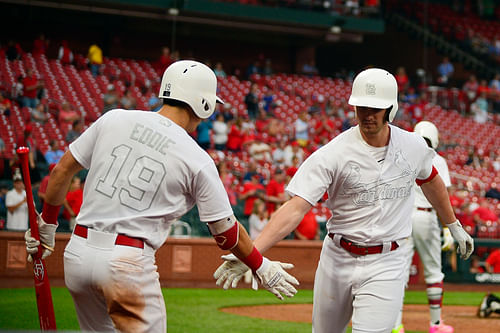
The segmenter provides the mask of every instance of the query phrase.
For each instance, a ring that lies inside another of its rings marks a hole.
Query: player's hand
[[[40,214],[38,214],[37,220],[39,231],[40,240],[38,240],[31,236],[31,229],[28,229],[25,234],[26,249],[28,253],[28,262],[32,262],[32,255],[38,251],[38,246],[40,245],[40,241],[44,250],[40,259],[44,259],[50,255],[54,251],[55,241],[55,233],[58,226],[57,224],[49,224],[45,222],[42,218]]]
[[[443,238],[442,251],[448,251],[453,248],[454,240],[448,227],[444,227],[443,230]]]
[[[262,265],[257,270],[255,274],[265,289],[272,293],[281,300],[283,300],[283,295],[289,297],[293,297],[297,292],[296,288],[292,285],[299,285],[299,282],[291,275],[284,270],[294,268],[293,264],[286,263],[282,263],[278,261],[271,261],[264,256]]]
[[[472,238],[463,228],[458,219],[452,223],[447,225],[454,239],[458,244],[457,252],[459,252],[462,259],[464,260],[468,259],[474,250],[474,242]]]
[[[214,274],[214,278],[217,280],[215,285],[220,286],[223,282],[223,289],[227,290],[231,286],[232,288],[236,288],[238,283],[245,274],[250,268],[242,262],[233,254],[220,256],[225,262],[221,265],[217,269]]]

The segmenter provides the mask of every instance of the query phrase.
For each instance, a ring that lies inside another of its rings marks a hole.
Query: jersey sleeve
[[[290,181],[286,189],[286,190],[291,196],[295,195],[299,196],[307,201],[312,205],[314,205],[320,200],[330,184],[332,183],[332,172],[326,168],[326,164],[320,154],[314,153],[309,158],[304,161]]]
[[[199,212],[200,220],[204,222],[213,222],[230,216],[234,213],[229,202],[228,194],[225,190],[214,163],[208,163],[202,167],[193,180],[194,182],[194,193],[193,193]]]
[[[433,169],[433,160],[436,154],[434,150],[428,147],[423,138],[419,136],[419,146],[416,148],[421,151],[422,157],[420,161],[419,169],[417,169],[417,179],[421,181],[425,181],[426,179],[430,177]]]

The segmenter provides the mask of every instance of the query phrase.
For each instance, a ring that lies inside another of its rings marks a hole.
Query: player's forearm
[[[272,216],[269,222],[254,243],[258,250],[262,253],[266,251],[279,241],[283,239],[294,230],[295,230],[305,214],[312,206],[303,199],[298,197],[294,197],[278,209]]]
[[[239,239],[237,244],[231,251],[234,255],[240,259],[244,259],[245,258],[252,252],[254,245],[247,232],[245,228],[240,224],[239,225]]]
[[[448,224],[455,222],[456,218],[452,207],[449,199],[448,192],[439,174],[428,183],[424,183],[421,187],[424,194],[433,207],[436,211],[440,219],[441,223],[445,226]]]

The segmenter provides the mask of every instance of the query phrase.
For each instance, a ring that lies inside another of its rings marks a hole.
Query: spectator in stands
[[[355,125],[355,115],[353,111],[349,111],[348,113],[347,111],[347,117],[343,120],[342,125],[341,131],[343,132]]]
[[[488,120],[488,110],[489,106],[486,94],[485,92],[482,92],[479,96],[470,106],[470,110],[474,120],[475,121],[479,123],[486,123]]]
[[[235,120],[231,121],[230,126],[230,130],[228,134],[227,148],[231,151],[236,152],[237,152],[241,151],[243,143],[243,137],[244,135],[242,131],[241,126],[242,121],[241,118],[236,118]]]
[[[280,168],[285,166],[285,149],[287,145],[285,138],[281,138],[273,148],[272,153],[272,158],[273,164]]]
[[[325,138],[329,141],[334,137],[335,129],[336,128],[335,123],[325,112],[321,112],[319,118],[318,118],[314,127],[314,132],[313,139],[316,144],[320,144]]]
[[[49,164],[48,169],[48,173],[43,178],[38,189],[38,190],[37,194],[40,200],[40,205],[39,210],[40,212],[43,207],[47,187],[50,176],[51,171],[52,171],[56,164]]]
[[[88,53],[88,58],[90,69],[94,77],[100,75],[100,68],[103,62],[103,56],[101,48],[96,44],[92,44],[89,48]]]
[[[226,78],[227,75],[226,74],[224,70],[221,62],[217,62],[215,66],[214,71],[215,75],[219,78]]]
[[[35,57],[42,55],[45,55],[49,45],[49,40],[44,37],[46,36],[43,33],[39,34],[38,38],[34,40],[32,54]]]
[[[234,119],[234,115],[236,112],[237,111],[233,111],[232,106],[230,103],[226,102],[225,103],[220,111],[224,118],[224,122],[228,123],[228,125],[230,125],[229,123]]]
[[[316,219],[316,215],[311,208],[304,216],[302,220],[295,230],[294,235],[295,239],[304,240],[319,240],[319,229],[318,224]]]
[[[409,79],[406,73],[406,72],[405,68],[401,66],[397,69],[395,77],[397,82],[399,96],[401,96],[406,93],[409,87]]]
[[[201,147],[205,150],[206,150],[210,149],[211,143],[211,131],[213,127],[212,121],[209,119],[203,119],[197,127],[196,132],[197,130],[197,141],[200,146]]]
[[[288,183],[293,176],[294,176],[297,171],[300,164],[299,157],[294,155],[292,159],[291,165],[287,167],[286,171],[285,171],[287,178],[286,182]]]
[[[298,162],[298,165],[302,163],[304,159],[304,152],[303,148],[299,145],[297,141],[293,141],[293,142],[285,147],[285,166],[290,166],[294,164],[293,162],[293,158],[297,158]]]
[[[107,88],[107,92],[103,95],[103,110],[102,114],[106,113],[106,112],[116,108],[118,107],[119,99],[118,93],[116,92],[115,87],[113,84],[108,84]]]
[[[500,248],[497,248],[492,251],[488,256],[485,262],[486,271],[489,273],[500,273]]]
[[[243,176],[243,182],[247,182],[251,181],[254,175],[260,175],[258,171],[258,163],[254,159],[250,159],[248,162],[247,168]],[[261,181],[261,179],[258,180]]]
[[[285,194],[286,175],[282,169],[278,168],[275,171],[274,176],[270,180],[266,187],[266,194],[265,198],[267,205],[267,209],[269,216],[277,210],[281,204],[282,204],[288,199],[286,193]]]
[[[444,86],[448,86],[452,77],[454,73],[454,67],[452,63],[450,62],[448,57],[444,57],[442,62],[439,64],[437,68],[438,76],[437,82],[442,85]]]
[[[128,110],[135,110],[137,105],[136,100],[133,96],[131,91],[130,89],[126,89],[121,99],[120,98],[120,103],[122,108]]]
[[[13,40],[9,40],[7,44],[6,52],[6,56],[9,61],[20,60],[23,53],[23,52],[19,44],[19,43],[14,42]]]
[[[58,59],[62,65],[68,65],[73,63],[74,59],[73,53],[69,47],[67,40],[63,40],[60,47],[59,48],[58,55]]]
[[[301,111],[303,112],[300,112],[298,117],[294,123],[295,135],[295,139],[301,147],[306,147],[308,143],[309,139],[309,134],[308,113],[305,111]]]
[[[218,168],[220,178],[228,195],[229,200],[231,205],[233,206],[237,205],[237,195],[234,184],[235,183],[235,179],[234,175],[230,172],[229,172],[225,162],[224,159],[217,164],[217,170]]]
[[[491,90],[495,92],[500,93],[500,73],[496,73],[494,77],[490,82],[489,86]]]
[[[224,151],[226,149],[226,145],[228,140],[229,127],[227,126],[229,125],[224,122],[224,117],[222,113],[218,113],[216,117],[216,119],[213,123],[214,142],[214,146],[216,150],[220,150]]]
[[[486,271],[486,267],[485,269],[484,263],[481,262],[481,258],[480,257],[476,255],[472,255],[470,259],[471,259],[470,268],[469,272],[473,274],[478,274],[485,273]]]
[[[255,173],[251,178],[251,180],[244,183],[242,192],[239,195],[239,199],[245,201],[244,206],[243,214],[248,218],[253,213],[254,202],[258,199],[262,199],[264,195],[265,191],[264,187],[261,183],[261,174]]]
[[[491,198],[495,199],[500,200],[500,185],[496,183],[492,183],[490,188],[486,191],[485,196],[487,198]],[[498,171],[497,169],[496,171]]]
[[[249,144],[248,151],[251,157],[252,158],[256,161],[269,162],[272,160],[271,153],[271,147],[266,143],[262,141],[260,137],[256,137],[254,141]]]
[[[23,84],[23,76],[19,75],[16,82],[12,85],[11,94],[12,100],[17,102],[18,104],[22,106],[23,104],[24,87]]]
[[[11,113],[12,104],[10,100],[5,97],[5,93],[4,91],[0,91],[0,114],[2,114],[6,116],[7,117],[9,117]]]
[[[264,201],[260,199],[256,199],[253,205],[253,209],[248,221],[249,221],[249,234],[251,239],[254,240],[258,237],[269,220],[269,214],[266,208],[266,205]]]
[[[174,60],[171,55],[169,47],[164,46],[163,48],[162,46],[161,54],[156,65],[154,66],[157,72],[159,73],[163,73],[166,68],[171,64],[175,61]]]
[[[2,183],[1,185],[0,183],[0,230],[5,228],[5,221],[7,218],[7,213],[8,211],[6,205],[6,194],[7,194],[9,190],[7,186],[7,185]]]
[[[64,154],[64,151],[60,149],[58,140],[52,139],[51,138],[49,145],[49,149],[45,154],[45,159],[47,163],[52,164],[57,164],[61,158]]]
[[[254,122],[257,117],[257,116],[259,109],[258,87],[257,83],[252,83],[250,89],[250,90],[245,97],[244,101],[246,105],[247,109],[248,117]]]
[[[42,103],[40,103],[34,108],[30,108],[30,111],[31,121],[36,122],[42,125],[46,123],[49,118],[48,106]]]
[[[26,107],[34,108],[38,105],[37,95],[38,91],[42,86],[39,82],[37,78],[33,75],[33,71],[30,67],[26,71],[26,77],[22,80],[23,88],[23,106]]]
[[[83,127],[84,123],[83,119],[79,118],[79,119],[74,120],[72,124],[72,128],[70,129],[66,135],[66,142],[69,144],[79,137],[83,131]]]
[[[305,63],[303,64],[302,69],[302,74],[309,76],[312,76],[320,74],[316,66],[315,61],[314,59],[310,59]]]
[[[67,221],[68,221],[69,229],[71,232],[76,224],[76,217],[80,210],[83,200],[83,190],[81,180],[78,176],[74,176],[72,180],[69,190],[63,203],[64,209],[62,213],[62,218]]]
[[[58,114],[58,121],[61,128],[65,134],[65,136],[71,127],[74,121],[80,119],[80,116],[78,112],[73,109],[71,104],[67,101],[64,101],[61,105]]]
[[[263,71],[262,69],[262,74],[265,75],[272,75],[273,73],[272,63],[271,59],[267,58],[265,61]]]
[[[26,198],[26,194],[21,174],[17,169],[13,177],[13,189],[9,191],[6,195],[7,221],[6,225],[8,230],[17,231],[26,231],[28,228],[28,208]]]
[[[484,224],[488,221],[492,222],[496,222],[498,219],[498,217],[490,208],[487,200],[484,199],[479,201],[479,207],[476,208],[472,210],[471,211],[472,216],[476,224],[476,225],[480,225]]]
[[[261,63],[257,60],[256,60],[253,62],[247,67],[246,76],[247,79],[251,79],[252,75],[261,73],[260,64]]]

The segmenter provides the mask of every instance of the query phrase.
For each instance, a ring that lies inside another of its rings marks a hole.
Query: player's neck
[[[390,136],[390,128],[388,124],[387,124],[383,126],[381,130],[373,133],[364,131],[360,129],[360,132],[365,142],[371,146],[376,147],[383,147],[388,145],[389,144]]]
[[[165,104],[157,113],[168,118],[179,126],[181,127],[189,133],[195,129],[198,124],[188,111],[182,108],[169,106]]]

